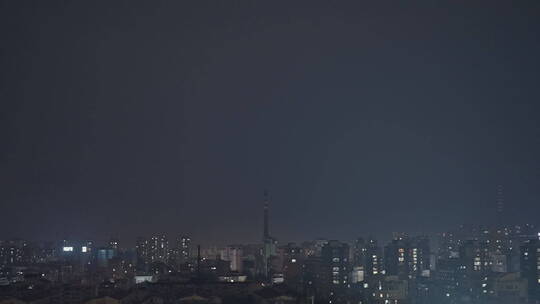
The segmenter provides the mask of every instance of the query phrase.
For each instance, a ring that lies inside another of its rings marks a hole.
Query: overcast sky
[[[132,243],[136,236],[158,233],[191,235],[195,242],[258,242],[262,236],[262,202],[264,189],[271,191],[270,233],[282,241],[327,237],[345,240],[362,235],[388,236],[392,231],[435,233],[465,223],[490,224],[494,218],[496,186],[503,183],[507,222],[538,222],[540,193],[539,160],[540,1],[71,1],[0,1],[0,146],[0,238],[50,239],[63,237],[105,239],[112,235]]]

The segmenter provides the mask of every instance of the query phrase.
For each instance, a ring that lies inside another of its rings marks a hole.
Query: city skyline
[[[311,1],[47,0],[0,0],[0,304],[540,304],[540,1],[384,1]]]
[[[390,241],[381,242],[371,237],[360,236],[350,241],[324,239],[306,240],[300,243],[280,242],[270,236],[269,221],[268,196],[265,191],[263,210],[265,223],[261,229],[264,238],[255,244],[231,244],[203,248],[187,235],[178,236],[172,240],[161,234],[137,238],[135,247],[123,246],[122,240],[112,237],[105,245],[88,240],[62,240],[46,243],[37,243],[25,240],[0,240],[0,301],[22,303],[38,299],[47,303],[91,304],[96,302],[144,304],[148,298],[167,303],[187,302],[200,303],[260,303],[261,297],[274,304],[293,303],[318,303],[403,304],[462,304],[514,304],[538,303],[540,299],[540,229],[531,225],[513,226],[498,225],[489,229],[477,227],[455,227],[450,231],[437,235],[436,242],[430,236],[395,233]]]
[[[354,240],[361,236],[375,237],[381,241],[386,242],[396,238],[396,235],[413,235],[429,237],[432,240],[459,227],[459,229],[494,230],[504,230],[510,227],[527,226],[535,227],[540,225],[533,223],[509,223],[505,214],[504,199],[504,189],[502,185],[497,185],[496,199],[491,209],[486,212],[488,216],[482,221],[478,221],[472,224],[460,224],[445,230],[428,232],[423,231],[419,232],[402,230],[396,230],[386,235],[367,231],[351,231],[352,237],[319,235],[301,239],[277,238],[271,234],[270,229],[271,221],[270,217],[271,207],[271,195],[267,189],[264,190],[261,202],[262,212],[261,220],[262,234],[262,239],[256,240],[220,239],[220,241],[212,242],[208,240],[202,239],[197,240],[196,244],[204,246],[222,246],[234,244],[247,243],[255,244],[261,242],[278,242],[282,244],[300,242],[308,240]],[[119,235],[113,233],[105,237],[73,235],[66,234],[63,236],[52,239],[37,239],[33,238],[27,239],[33,242],[68,241],[80,240],[91,241],[97,244],[106,245],[114,239],[118,243]],[[123,248],[130,248],[141,238],[161,236],[172,239],[183,238],[187,235],[193,235],[191,231],[167,233],[156,231],[143,231],[145,232],[132,239],[122,242]],[[11,236],[4,239],[7,240],[22,240],[26,239],[18,236]],[[540,231],[537,236],[540,238]]]

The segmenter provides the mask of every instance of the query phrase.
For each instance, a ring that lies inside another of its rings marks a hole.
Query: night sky
[[[18,237],[34,239],[87,238],[102,240],[114,235],[129,244],[139,235],[158,233],[191,235],[196,242],[210,243],[259,242],[262,236],[262,202],[264,189],[270,190],[270,233],[282,241],[327,237],[347,240],[362,235],[388,236],[391,232],[430,233],[453,228],[460,224],[489,224],[495,215],[496,186],[503,183],[507,223],[540,222],[540,1],[132,1],[0,1],[0,203],[1,207],[0,238]]]

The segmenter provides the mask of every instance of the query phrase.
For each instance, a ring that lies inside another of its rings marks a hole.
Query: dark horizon
[[[438,3],[336,3],[319,1],[284,3],[120,1],[64,2],[0,1],[1,70],[0,153],[0,196],[3,218],[0,222],[0,239],[19,237],[28,239],[79,238],[90,237],[103,241],[114,235],[129,242],[148,233],[187,234],[204,243],[260,241],[263,224],[263,189],[270,189],[270,234],[283,241],[322,238],[348,240],[371,234],[383,240],[396,230],[414,234],[442,232],[462,224],[491,225],[496,221],[497,185],[504,185],[504,222],[539,224],[540,181],[539,170],[540,140],[539,105],[540,3],[531,1],[515,2],[494,1]]]

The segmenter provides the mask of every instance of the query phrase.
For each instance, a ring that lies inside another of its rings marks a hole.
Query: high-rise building
[[[540,302],[540,241],[536,239],[535,240],[531,240],[521,246],[520,267],[521,276],[527,280],[528,284],[528,291],[530,300],[537,301],[532,303],[536,303]]]
[[[136,261],[137,269],[140,271],[144,271],[147,269],[147,265],[149,262],[148,258],[149,254],[149,244],[147,239],[143,237],[138,237],[136,241],[136,249],[135,247]]]
[[[327,277],[328,273],[325,266],[323,264],[322,258],[319,256],[311,255],[305,259],[303,266],[304,272],[302,278],[304,285],[303,287],[307,296],[311,298],[324,298],[328,297],[329,281]]]
[[[418,236],[410,239],[409,253],[411,257],[409,268],[413,275],[418,276],[429,276],[429,272],[431,269],[431,250],[430,241],[427,236]]]
[[[191,241],[190,237],[184,235],[177,240],[177,245],[180,250],[180,255],[181,259],[184,263],[188,261],[190,257]]]
[[[354,245],[352,252],[353,253],[352,260],[352,265],[355,266],[360,266],[364,267],[366,265],[366,261],[368,257],[367,254],[367,248],[365,240],[363,238],[359,238],[355,240]]]
[[[398,276],[404,278],[414,278],[423,275],[427,276],[430,269],[430,250],[429,239],[426,237],[405,238],[399,237],[385,247],[384,256],[386,274]]]
[[[352,260],[352,266],[357,267],[357,271],[361,270],[363,276],[367,278],[381,274],[382,268],[382,251],[377,242],[374,238],[370,237],[367,241],[363,238],[359,238],[355,241],[353,249]]]
[[[459,249],[459,257],[461,262],[461,266],[465,269],[468,277],[475,276],[483,274],[487,272],[491,269],[490,264],[490,259],[488,245],[483,242],[472,240],[470,240],[465,242]]]
[[[444,232],[439,235],[438,245],[439,244],[437,255],[437,258],[440,259],[457,258],[459,255],[459,249],[460,241],[453,232]]]
[[[152,263],[156,262],[160,262],[167,263],[169,258],[169,245],[167,237],[164,235],[154,235],[150,240],[148,246],[148,261]]]
[[[306,256],[303,248],[298,246],[293,243],[288,243],[283,249],[283,271],[285,283],[290,286],[294,288],[299,288],[302,283],[302,278],[304,267],[304,261]]]
[[[402,238],[393,240],[384,248],[384,255],[385,271],[387,275],[390,275],[402,277],[409,277],[409,264],[411,260],[408,241]]]
[[[380,274],[382,273],[383,263],[382,251],[377,242],[374,238],[369,238],[367,245],[367,254],[368,258],[366,264],[366,276],[368,277]]]
[[[220,255],[221,260],[228,261],[230,262],[230,270],[234,272],[243,272],[242,265],[243,250],[242,246],[238,245],[231,245],[226,247],[221,250]]]
[[[461,284],[463,268],[461,265],[460,259],[456,257],[447,257],[437,261],[437,269],[432,278],[434,283],[434,287],[432,293],[438,303],[455,303],[459,295],[463,294],[463,284]]]
[[[323,292],[330,301],[338,300],[340,296],[344,295],[344,291],[349,283],[350,268],[349,253],[349,245],[338,241],[332,240],[322,248],[322,264],[324,273],[323,277],[326,281],[322,288],[323,288]]]
[[[183,265],[188,262],[189,262],[191,254],[190,252],[191,248],[191,241],[190,237],[184,235],[177,238],[175,246],[171,249],[171,257],[170,255],[171,265],[175,266],[179,269]]]

